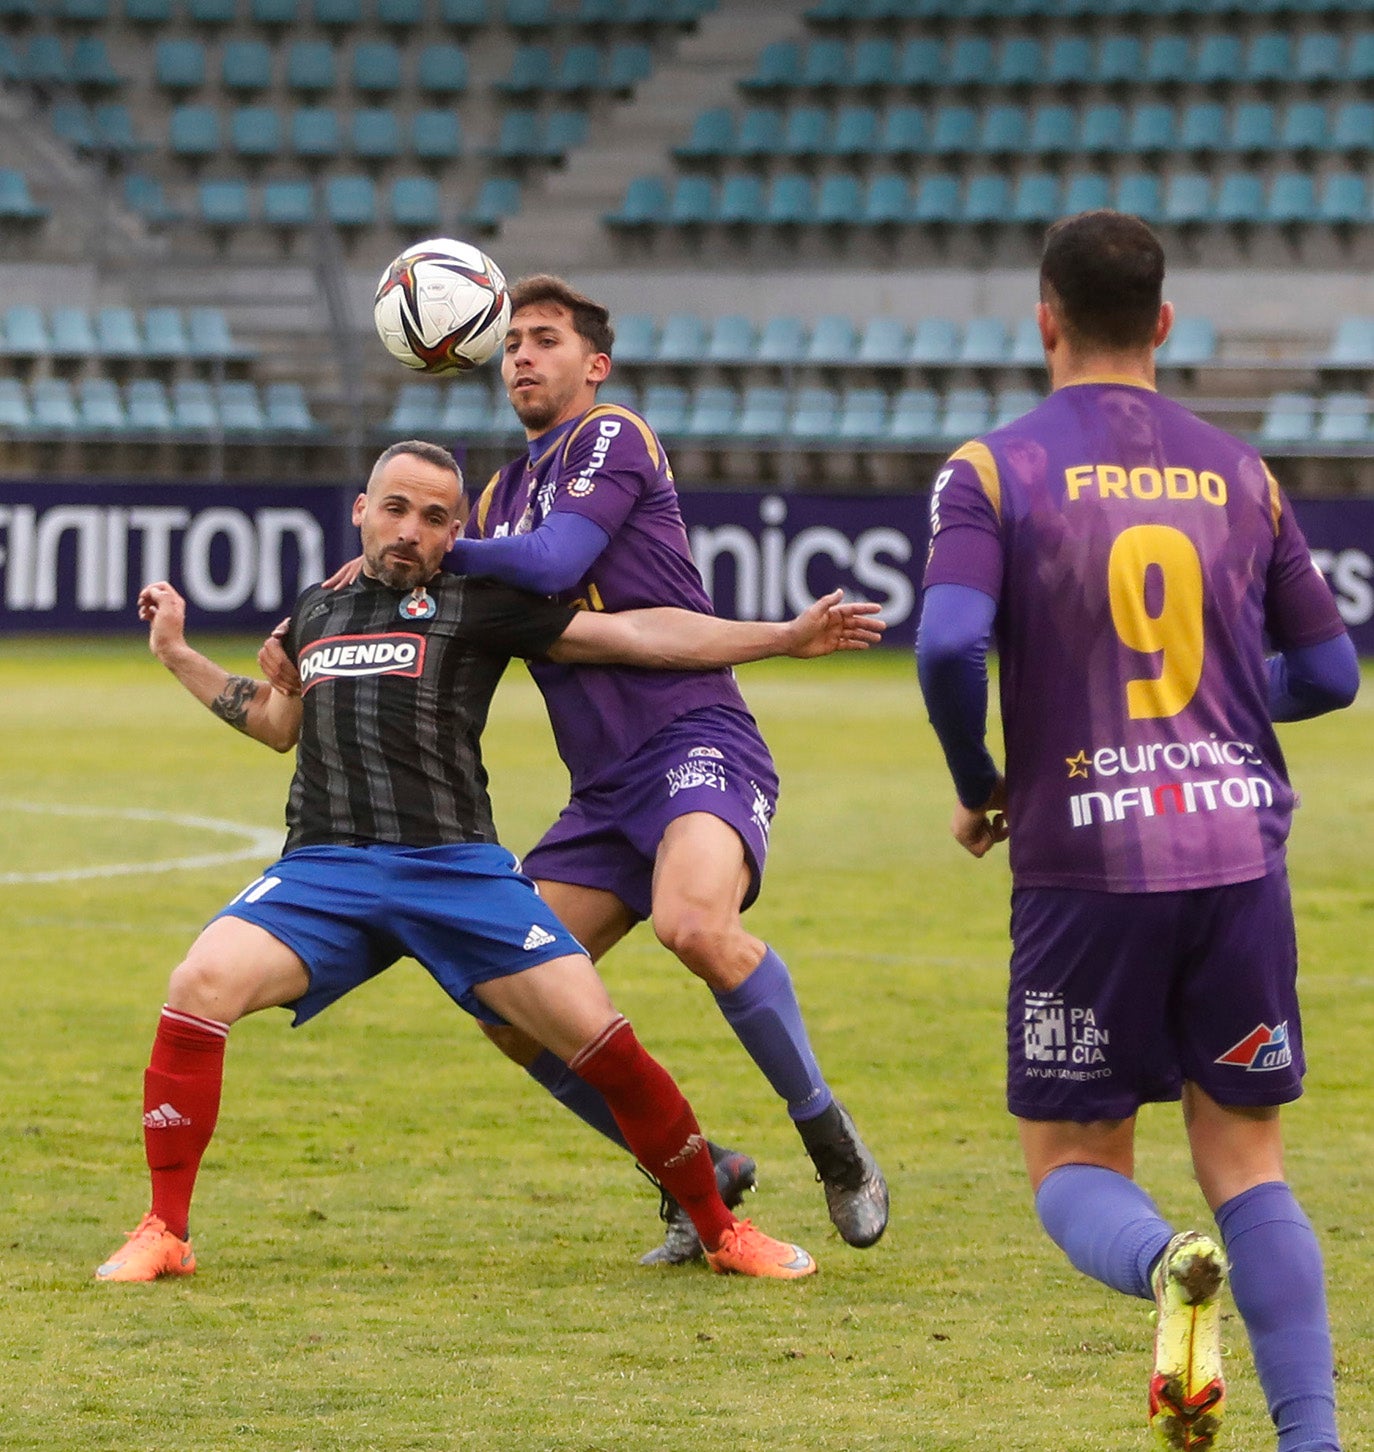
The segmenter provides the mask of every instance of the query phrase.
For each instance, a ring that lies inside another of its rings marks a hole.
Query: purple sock
[[[602,1094],[568,1068],[566,1064],[549,1050],[542,1050],[526,1071],[559,1102],[596,1131],[623,1149],[628,1150],[628,1146],[612,1113]]]
[[[723,1016],[776,1092],[786,1101],[789,1115],[795,1121],[809,1120],[826,1111],[834,1098],[821,1073],[809,1042],[787,966],[770,947],[756,968],[737,988],[715,996]]]
[[[1145,1191],[1126,1176],[1099,1166],[1072,1163],[1052,1170],[1042,1182],[1035,1196],[1036,1209],[1044,1229],[1079,1271],[1125,1294],[1148,1300],[1154,1299],[1150,1284],[1150,1269],[1174,1233]]]
[[[1333,1356],[1326,1309],[1322,1257],[1312,1226],[1285,1182],[1264,1182],[1226,1201],[1215,1213],[1231,1266],[1231,1291],[1250,1338],[1257,1373],[1278,1433],[1278,1452],[1341,1452],[1335,1422]]]

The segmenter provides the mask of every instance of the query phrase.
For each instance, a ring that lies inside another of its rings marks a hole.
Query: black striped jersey
[[[563,634],[575,610],[497,583],[440,573],[416,590],[394,589],[366,576],[340,591],[313,585],[297,600],[285,645],[301,676],[303,717],[287,811],[287,851],[307,845],[382,842],[416,847],[497,841],[479,743],[494,691],[511,656],[539,657]]]

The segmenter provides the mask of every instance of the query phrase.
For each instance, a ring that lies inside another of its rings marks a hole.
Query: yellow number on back
[[[1129,714],[1132,719],[1166,718],[1182,712],[1195,693],[1202,674],[1204,653],[1202,567],[1196,548],[1188,536],[1170,526],[1150,524],[1127,528],[1113,543],[1108,562],[1109,599],[1113,623],[1121,642],[1134,652],[1163,655],[1158,676],[1129,680],[1126,687]],[[1158,614],[1148,613],[1146,592],[1149,567],[1158,567],[1163,582]]]

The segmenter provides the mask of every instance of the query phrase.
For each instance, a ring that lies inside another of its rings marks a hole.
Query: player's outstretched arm
[[[221,719],[245,734],[283,753],[293,748],[298,740],[301,716],[300,700],[275,691],[265,682],[234,676],[192,648],[185,638],[185,600],[165,581],[145,586],[138,598],[139,617],[149,624],[149,649],[191,694]]]
[[[879,605],[869,602],[845,602],[838,589],[787,622],[740,622],[668,607],[611,613],[579,612],[549,653],[550,658],[565,663],[608,663],[677,670],[718,668],[776,656],[811,658],[843,650],[861,650],[879,641],[886,626],[878,617]]]

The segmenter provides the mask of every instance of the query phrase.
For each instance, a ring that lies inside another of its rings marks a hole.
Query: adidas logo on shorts
[[[536,924],[531,926],[524,941],[523,948],[528,951],[555,943],[555,936]]]

